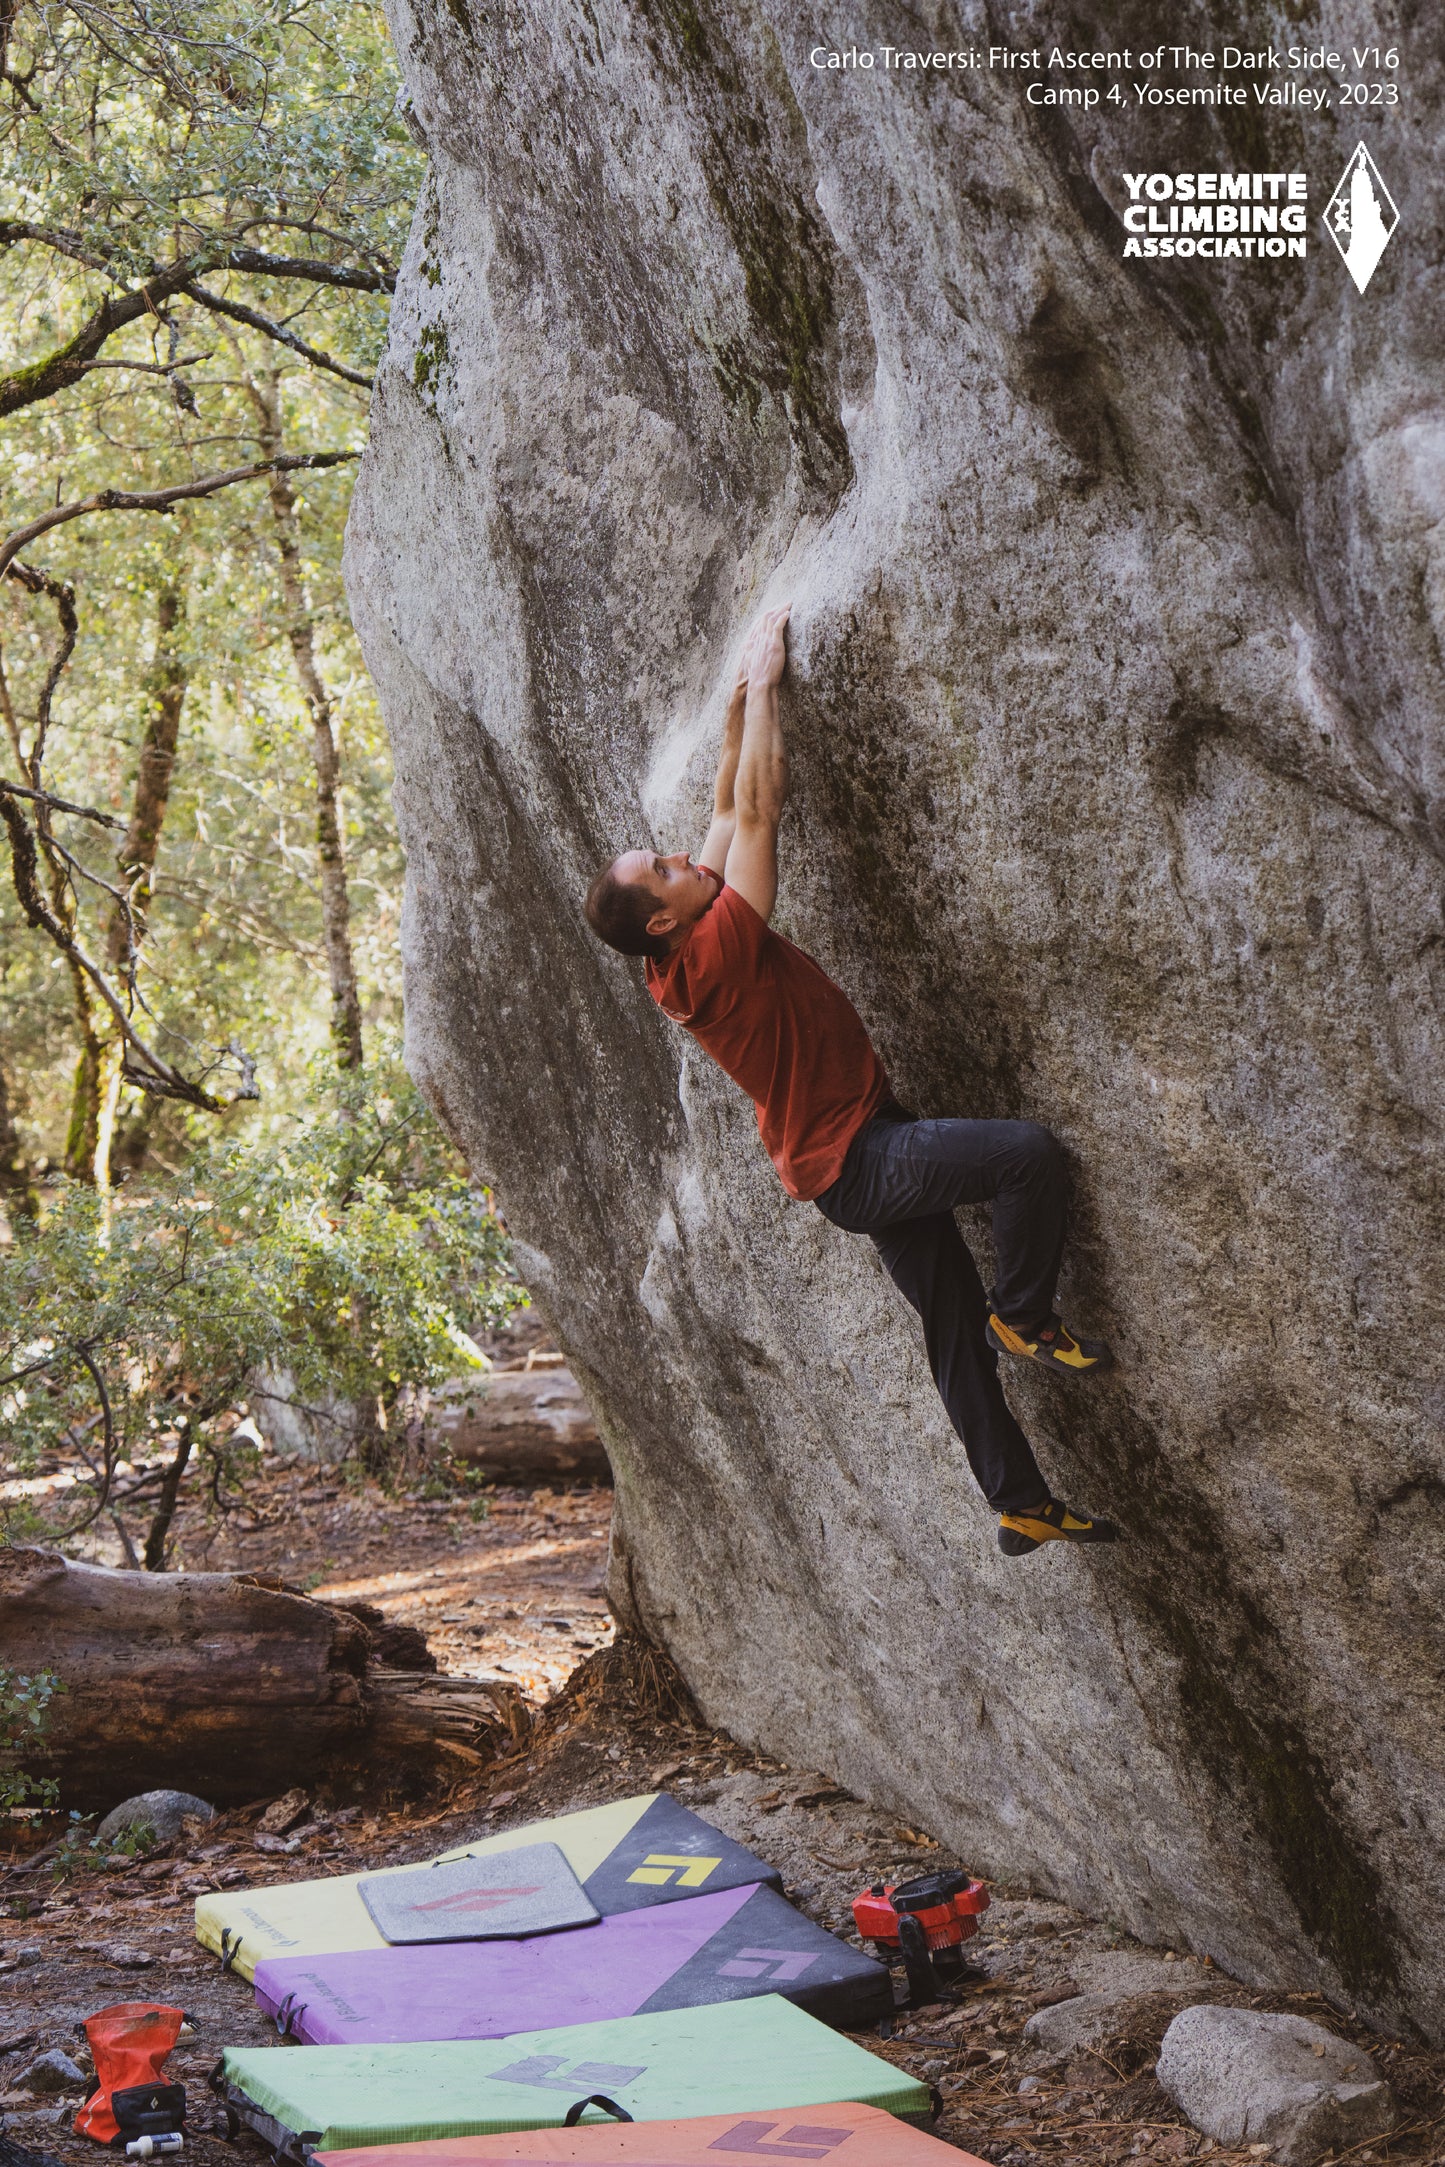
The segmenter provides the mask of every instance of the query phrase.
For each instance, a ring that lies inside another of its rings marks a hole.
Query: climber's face
[[[624,855],[616,864],[616,876],[626,884],[642,886],[655,900],[657,908],[648,923],[648,931],[662,938],[690,928],[714,902],[723,882],[709,870],[694,865],[687,852],[665,855],[635,850]]]
[[[648,931],[663,940],[689,929],[705,913],[720,892],[723,883],[716,873],[694,864],[686,851],[666,856],[634,850],[616,861],[615,874],[624,884],[642,886],[655,900],[657,906],[648,924]]]

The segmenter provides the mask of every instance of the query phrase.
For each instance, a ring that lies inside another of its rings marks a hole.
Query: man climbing
[[[1065,1374],[1086,1375],[1108,1362],[1103,1344],[1071,1335],[1052,1308],[1064,1237],[1065,1179],[1061,1150],[1050,1131],[1030,1122],[914,1119],[898,1106],[865,1029],[845,995],[803,952],[768,927],[777,891],[777,834],[788,792],[788,766],[777,707],[789,610],[768,610],[751,629],[728,714],[710,827],[697,865],[686,855],[629,850],[596,878],[586,899],[592,931],[623,955],[644,957],[650,994],[754,1100],[760,1135],[790,1196],[813,1201],[834,1225],[872,1238],[895,1284],[921,1317],[932,1374],[982,1491],[999,1515],[998,1544],[1009,1557],[1030,1553],[1048,1541],[1114,1541],[1114,1525],[1075,1514],[1051,1494],[999,1384],[997,1350]],[[955,1206],[991,1202],[998,1274],[988,1300],[953,1215]]]

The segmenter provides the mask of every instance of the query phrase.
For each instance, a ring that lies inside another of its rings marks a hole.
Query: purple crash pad
[[[435,1944],[263,1961],[255,1971],[257,2005],[302,2044],[328,2044],[497,2038],[514,2033],[632,2015],[715,1936],[756,1892],[746,1885],[681,1902],[616,1915],[566,1934],[510,1941]]]

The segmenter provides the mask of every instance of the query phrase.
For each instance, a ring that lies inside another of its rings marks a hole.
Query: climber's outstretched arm
[[[724,869],[726,881],[767,921],[771,916],[777,889],[777,834],[788,792],[789,769],[780,723],[777,687],[786,666],[785,634],[790,610],[786,607],[765,612],[753,627],[742,657],[747,683],[742,738],[734,787],[736,825]]]
[[[715,785],[713,814],[698,863],[718,874],[723,874],[736,827],[735,780],[742,741],[747,683],[745,671],[740,663],[738,680],[733,689],[726,716],[722,749]]]

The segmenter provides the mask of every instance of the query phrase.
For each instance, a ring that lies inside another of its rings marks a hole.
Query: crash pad
[[[535,2130],[376,2148],[331,2151],[315,2155],[321,2167],[506,2167],[521,2160],[537,2167],[676,2167],[744,2167],[746,2162],[782,2159],[822,2162],[822,2167],[987,2167],[983,2163],[875,2107],[851,2102],[664,2121],[598,2123],[571,2129]]]
[[[808,1920],[774,1890],[756,1885],[614,1916],[569,1934],[421,1947],[396,1947],[261,1961],[255,1973],[256,2002],[293,2038],[307,2045],[499,2037],[522,2028],[590,2022],[648,2012],[777,1994],[844,2028],[859,2028],[892,2012],[891,1978],[882,1964]]]
[[[555,1843],[539,1843],[482,1857],[472,1855],[397,1872],[381,1872],[360,1877],[357,1890],[373,1921],[389,1945],[537,1936],[597,1922],[599,1915],[560,1848]]]
[[[433,2138],[559,2126],[573,2103],[600,2091],[641,2121],[806,2107],[857,2100],[921,2122],[932,2107],[926,2087],[774,1995],[759,1999],[523,2033],[498,2040],[311,2048],[301,2053],[262,2048],[227,2048],[217,2080],[233,2109],[269,2142],[322,2149],[397,2145]],[[587,2109],[585,2124],[606,2120],[599,2109]]]
[[[781,1886],[779,1873],[664,1792],[624,1799],[456,1846],[440,1855],[442,1860],[491,1854],[541,1842],[558,1844],[597,1911],[606,1916],[692,1898],[702,1892],[761,1883]],[[352,1875],[204,1895],[196,1903],[196,1938],[244,1978],[252,1979],[257,1962],[268,1956],[306,1956],[384,1947],[385,1942],[359,1894],[359,1881],[416,1870],[407,1865],[364,1877]]]

